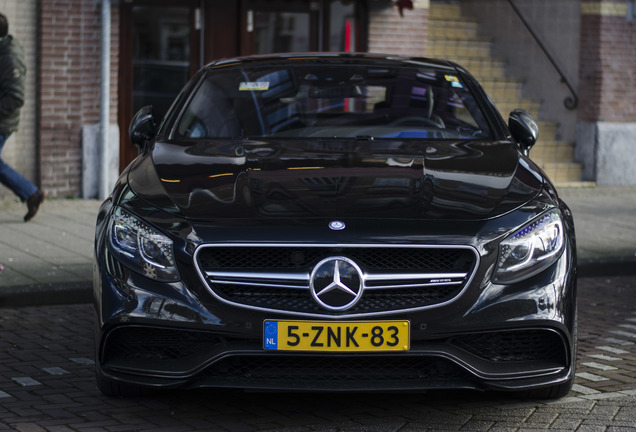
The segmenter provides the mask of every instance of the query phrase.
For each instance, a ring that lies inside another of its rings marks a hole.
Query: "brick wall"
[[[94,0],[42,0],[40,6],[41,48],[40,101],[40,128],[39,132],[41,177],[42,186],[50,195],[59,197],[78,196],[81,190],[82,168],[82,125],[99,123],[100,91],[100,76],[101,2]],[[112,8],[111,67],[111,122],[116,122],[118,49],[118,9],[114,1]]]
[[[582,17],[581,44],[580,46],[581,58],[579,74],[580,81],[579,100],[580,98],[578,117],[580,121],[594,121],[600,117],[600,105],[602,86],[603,67],[600,61],[600,51],[601,43],[599,39],[599,34],[601,18],[599,15],[587,15]]]
[[[428,20],[429,2],[425,0],[415,0],[413,10],[404,9],[401,17],[397,7],[387,2],[370,2],[368,52],[416,56],[426,56],[428,32]]]
[[[579,86],[580,103],[578,117],[576,151],[576,157],[583,163],[585,179],[594,181],[600,185],[636,185],[636,179],[633,174],[636,158],[636,22],[628,20],[626,16],[628,9],[626,0],[597,2],[583,1],[581,5],[581,32]]]
[[[609,2],[582,2],[580,85],[581,105],[579,115],[580,120],[586,122],[602,121],[609,122],[636,122],[636,23],[626,20],[627,4],[625,0]]]
[[[9,32],[17,39],[24,49],[27,72],[25,103],[21,110],[19,131],[11,135],[2,152],[2,159],[35,184],[38,184],[37,136],[36,131],[36,90],[37,74],[36,61],[37,57],[36,48],[36,20],[37,0],[0,0],[0,11],[9,19]],[[0,199],[17,199],[13,192],[0,184]]]

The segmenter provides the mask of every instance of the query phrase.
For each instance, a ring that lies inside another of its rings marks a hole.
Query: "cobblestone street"
[[[103,397],[94,383],[92,327],[93,314],[91,305],[0,308],[0,430],[39,431],[127,431],[137,430],[170,431],[206,430],[211,431],[393,431],[460,430],[511,431],[550,430],[607,431],[634,430],[636,415],[636,277],[579,279],[579,344],[577,377],[574,391],[566,398],[554,402],[515,400],[505,395],[462,391],[394,394],[339,394],[249,393],[205,390],[160,393],[150,397],[121,399]]]

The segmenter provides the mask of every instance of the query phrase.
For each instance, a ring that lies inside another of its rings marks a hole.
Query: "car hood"
[[[288,140],[270,141],[220,140],[211,142],[183,143],[156,142],[151,152],[141,157],[129,173],[129,184],[136,194],[153,205],[194,220],[229,218],[372,218],[415,219],[486,219],[506,213],[529,201],[540,192],[543,181],[541,174],[521,156],[512,142],[448,141],[423,142],[419,141],[363,140]]]

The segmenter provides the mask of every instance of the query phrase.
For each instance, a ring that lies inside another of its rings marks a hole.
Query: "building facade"
[[[545,168],[553,178],[567,165],[550,162],[549,158],[565,158],[581,167],[561,183],[585,180],[605,185],[636,184],[630,170],[636,159],[636,63],[636,36],[633,0],[591,2],[577,0],[197,0],[0,0],[0,11],[10,19],[10,31],[25,47],[28,68],[27,101],[22,111],[21,128],[6,145],[2,157],[54,197],[97,197],[100,170],[106,165],[111,174],[109,182],[136,156],[136,149],[128,143],[127,131],[130,120],[138,108],[151,103],[160,116],[181,87],[195,71],[213,59],[260,53],[310,51],[366,51],[415,56],[449,57],[465,65],[497,93],[515,93],[518,107],[527,108],[545,124],[545,133],[554,135],[545,146],[535,157],[546,158]],[[100,92],[102,61],[103,16],[111,22],[108,31],[110,41],[109,152],[100,154],[100,112],[104,102]],[[505,117],[510,104],[495,101]],[[10,191],[0,186],[0,198],[12,198]],[[572,153],[563,152],[567,147],[560,142],[571,142]],[[102,1],[110,5],[107,16],[103,14]],[[490,57],[487,62],[477,54]]]
[[[577,158],[583,162],[585,178],[593,179],[599,184],[636,184],[636,178],[633,174],[636,163],[636,153],[633,148],[636,143],[636,1],[595,2],[583,2],[581,13],[581,34],[579,76],[579,89],[581,102],[578,114],[577,133]]]

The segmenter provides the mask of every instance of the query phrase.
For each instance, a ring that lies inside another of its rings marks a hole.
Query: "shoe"
[[[46,196],[45,192],[39,189],[28,198],[26,203],[28,208],[28,212],[24,217],[24,221],[27,222],[35,216],[39,209],[41,204],[45,200]]]

